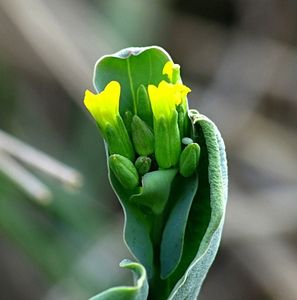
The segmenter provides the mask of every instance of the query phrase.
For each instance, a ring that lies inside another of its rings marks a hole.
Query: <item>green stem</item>
[[[162,280],[160,277],[160,248],[163,230],[165,224],[164,223],[165,217],[164,212],[154,217],[152,224],[151,238],[153,243],[154,253],[154,268],[153,277],[150,282],[149,296],[147,300],[166,300],[170,292],[169,287],[170,289],[168,280]]]

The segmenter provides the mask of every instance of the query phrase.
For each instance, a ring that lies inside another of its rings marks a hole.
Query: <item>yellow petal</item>
[[[171,61],[169,61],[164,65],[162,74],[164,75],[165,73],[168,77],[170,82],[174,84],[180,79],[180,66],[177,64],[175,64]]]
[[[111,81],[105,88],[102,92],[98,94],[94,94],[88,90],[85,93],[84,103],[87,108],[93,117],[98,123],[101,128],[104,128],[108,123],[112,125],[116,123],[116,117],[119,113],[119,106],[120,92],[121,88],[119,83],[115,81]]]
[[[173,111],[175,108],[175,94],[174,85],[170,84],[165,81],[161,81],[161,83],[157,87],[153,85],[149,85],[148,88],[148,92],[154,116],[158,119],[162,116],[164,116],[167,120],[171,116]]]
[[[87,90],[85,91],[84,104],[89,111],[96,120],[97,111],[96,104],[96,95],[91,92],[92,91]]]
[[[148,92],[152,108],[153,113],[155,117],[165,114],[166,114],[166,112],[164,108],[164,101],[162,101],[162,97],[159,88],[153,85],[149,85],[148,88]]]
[[[182,103],[182,102],[186,100],[186,97],[189,92],[191,92],[191,89],[184,85],[179,83],[178,83],[174,85],[175,87],[176,95],[175,100],[175,104],[178,105]]]
[[[168,63],[167,61],[163,68],[162,74],[164,75],[165,74],[167,75],[170,81],[172,81],[173,68],[174,64],[172,61],[168,61]]]
[[[111,81],[106,87],[103,92],[105,93],[105,98],[106,102],[105,102],[107,106],[111,107],[113,110],[114,114],[118,114],[119,110],[119,104],[121,88],[120,83],[116,81]]]

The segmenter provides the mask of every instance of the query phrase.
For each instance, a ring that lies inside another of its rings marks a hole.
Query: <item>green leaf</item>
[[[153,255],[153,246],[149,235],[150,227],[146,215],[140,208],[136,206],[130,201],[130,197],[135,194],[139,193],[139,191],[134,191],[134,193],[130,191],[125,190],[115,177],[109,169],[109,179],[114,190],[122,206],[124,213],[125,217],[124,232],[124,239],[127,246],[133,256],[143,264],[146,270],[149,277],[152,275]]]
[[[204,116],[193,110],[189,112],[194,128],[194,141],[199,143],[201,150],[200,162],[198,167],[199,181],[199,185],[198,190],[194,198],[188,220],[184,243],[184,247],[181,262],[171,278],[172,282],[177,282],[170,295],[168,300],[195,300],[199,292],[202,284],[217,252],[221,236],[227,199],[227,167],[225,149],[224,143],[218,130],[214,123]]]
[[[134,282],[135,286],[124,286],[111,288],[91,298],[90,300],[143,300],[147,299],[148,293],[148,285],[147,281],[145,268],[141,265],[137,263],[132,262],[128,260],[124,260],[120,263],[120,267],[127,268],[133,271],[134,277]]]
[[[111,172],[109,175],[112,186],[122,205],[125,214],[124,239],[133,256],[142,263],[146,269],[149,278],[151,278],[153,274],[153,247],[150,234],[151,234],[151,229],[150,220],[153,216],[151,210],[160,211],[165,205],[169,197],[171,183],[177,171],[175,168],[171,170],[161,170],[145,174],[143,178],[143,186],[139,192],[134,192],[134,194],[124,189]],[[143,205],[150,209],[142,209]]]
[[[139,205],[146,206],[150,208],[154,214],[158,215],[163,211],[166,204],[169,198],[171,187],[172,182],[177,172],[177,169],[170,169],[166,170],[160,170],[148,173],[143,176],[142,183],[143,187],[140,193],[132,196],[130,200]]]
[[[198,179],[196,173],[189,178],[185,178],[178,175],[172,185],[172,189],[170,202],[173,202],[172,209],[163,232],[163,237],[161,243],[161,251],[160,255],[161,265],[161,278],[165,279],[174,271],[181,259],[184,241],[184,237],[186,228],[187,221],[192,203],[198,187]]]
[[[123,117],[126,111],[136,112],[137,100],[137,91],[140,85],[146,86],[150,84],[158,85],[161,80],[165,80],[167,77],[161,74],[165,63],[171,59],[167,52],[161,48],[154,46],[150,47],[128,48],[111,55],[104,56],[96,63],[94,75],[94,85],[97,91],[98,92],[102,91],[109,82],[113,80],[117,81],[121,84],[120,112]]]

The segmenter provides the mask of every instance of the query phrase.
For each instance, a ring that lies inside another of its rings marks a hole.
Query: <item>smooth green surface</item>
[[[148,173],[143,176],[143,187],[142,192],[138,194],[131,197],[131,201],[139,205],[146,206],[150,208],[156,215],[160,214],[163,210],[169,198],[171,188],[171,184],[177,172],[177,169],[170,169],[166,170],[160,170]]]
[[[130,202],[130,198],[133,194],[133,193],[123,189],[122,185],[120,184],[109,169],[109,178],[113,188],[122,206],[125,216],[124,235],[124,239],[126,244],[133,256],[141,262],[145,267],[149,278],[152,274],[153,256],[153,247],[151,239],[149,234],[150,226],[148,221],[145,215],[141,209]],[[134,192],[135,194],[140,192]]]
[[[154,47],[140,48],[128,48],[120,51],[112,55],[107,55],[101,58],[97,63],[95,67],[94,78],[94,86],[98,92],[102,91],[110,81],[115,80],[119,82],[121,86],[120,109],[121,116],[127,111],[136,112],[137,108],[137,92],[140,85],[142,84],[146,86],[150,84],[158,85],[161,80],[165,80],[167,77],[162,74],[163,67],[167,61],[171,59],[167,53],[161,48],[153,46]]]
[[[177,177],[172,187],[171,199],[174,203],[163,232],[160,257],[161,261],[161,278],[166,278],[174,271],[181,259],[183,248],[185,231],[188,217],[193,199],[197,191],[198,183],[197,173],[189,178],[178,176]]]

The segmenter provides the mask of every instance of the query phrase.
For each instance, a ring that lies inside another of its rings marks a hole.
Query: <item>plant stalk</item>
[[[165,225],[165,218],[164,211],[159,214],[154,216],[152,223],[151,237],[153,245],[154,251],[154,265],[153,276],[150,282],[149,287],[150,285],[148,300],[166,300],[170,292],[169,282],[168,279],[163,281],[160,277],[160,248],[162,237],[163,230]]]

